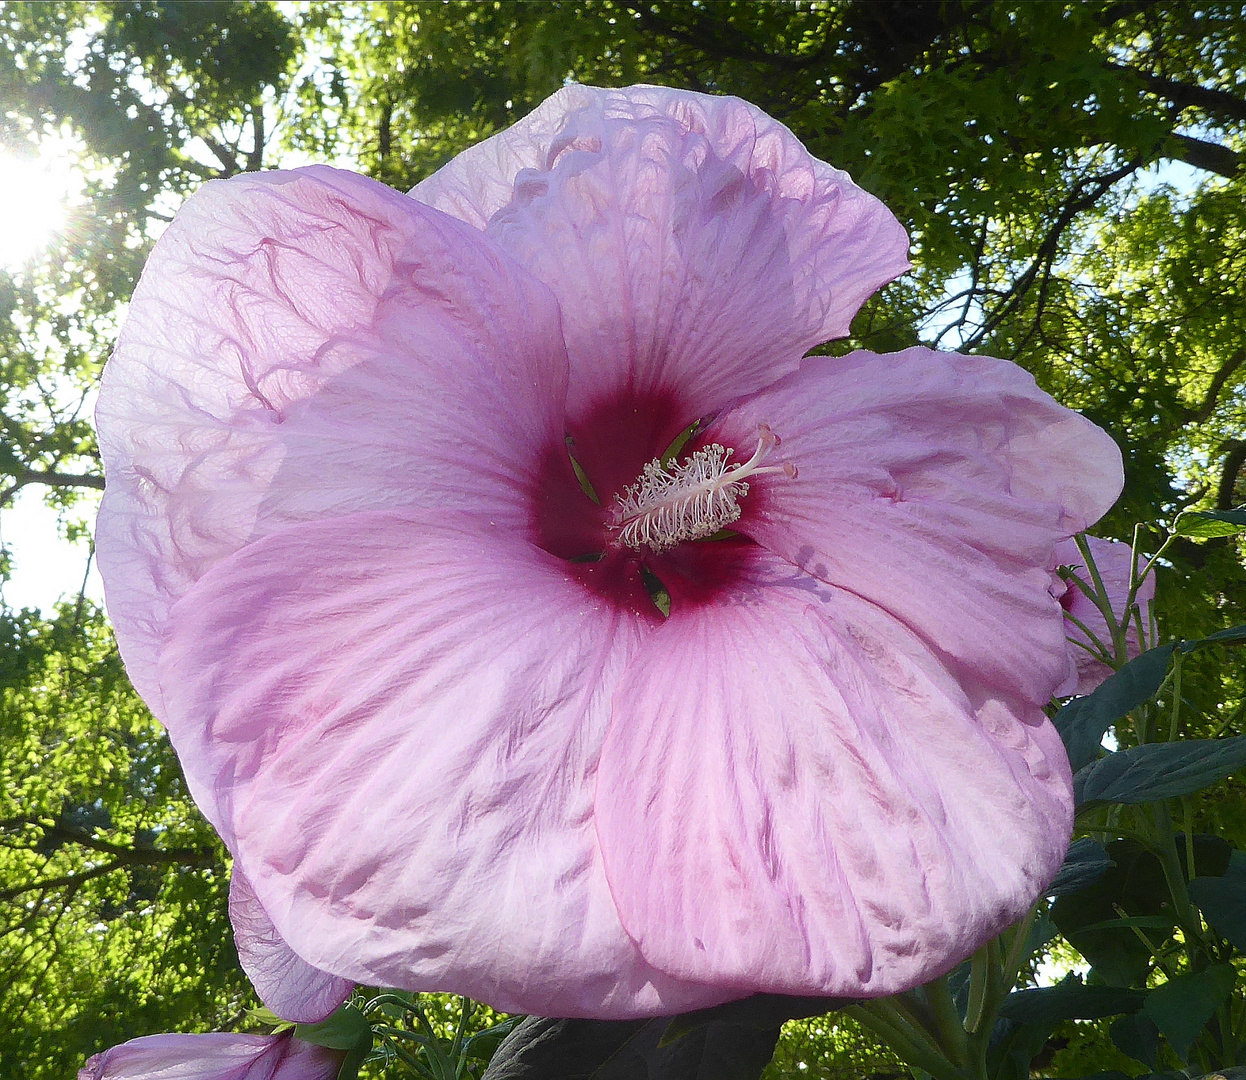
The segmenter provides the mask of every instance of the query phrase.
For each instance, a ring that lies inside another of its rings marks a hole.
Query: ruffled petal
[[[1071,776],[1059,738],[1039,708],[954,679],[935,651],[898,619],[847,590],[827,585],[756,547],[744,550],[730,592],[705,605],[672,589],[671,617],[632,660],[619,687],[598,777],[596,818],[608,877],[624,925],[651,963],[675,976],[786,994],[881,995],[905,989],[941,974],[1024,913],[1061,864],[1072,825]]]
[[[464,503],[515,517],[543,446],[562,437],[567,367],[554,297],[475,230],[364,177],[316,166],[291,172],[250,174],[207,184],[186,202],[150,257],[103,381],[97,418],[108,483],[99,517],[97,548],[111,617],[136,688],[158,709],[153,666],[168,609],[206,569],[251,540],[292,521],[363,509]]]
[[[195,799],[222,834],[281,936],[313,966],[365,984],[462,993],[510,1012],[616,1017],[677,1012],[733,996],[721,990],[680,983],[648,967],[619,923],[602,868],[592,817],[593,786],[613,685],[655,614],[637,615],[585,588],[575,568],[481,520],[450,514],[413,519],[381,514],[358,515],[287,527],[215,565],[174,608],[159,670],[169,729]]]
[[[413,196],[486,230],[555,291],[561,306],[572,367],[569,413],[573,426],[606,401],[624,394],[640,399],[677,395],[686,423],[791,371],[811,345],[846,334],[852,317],[870,294],[908,268],[905,230],[880,202],[853,184],[847,174],[813,158],[787,128],[743,100],[648,86],[611,90],[566,86],[520,123],[466,151],[413,190]]]
[[[767,422],[784,441],[775,455],[795,463],[799,476],[762,475],[744,501],[744,515],[736,528],[821,580],[855,592],[900,619],[971,678],[1033,702],[1046,702],[1069,672],[1060,607],[1053,596],[1054,543],[1096,520],[1112,505],[1124,481],[1119,449],[1103,431],[1043,393],[1020,367],[990,358],[940,354],[916,347],[887,357],[861,351],[842,358],[810,357],[794,375],[733,408],[705,436],[748,453],[756,445],[758,424]]]
[[[328,1017],[350,997],[354,983],[319,970],[304,962],[280,936],[241,870],[235,866],[231,876],[229,899],[229,913],[240,962],[262,1002],[281,1019],[297,1023],[315,1023]]]
[[[343,1062],[344,1052],[306,1043],[286,1033],[266,1036],[224,1033],[200,1034],[164,1034],[135,1039],[92,1057],[78,1073],[78,1080],[335,1080]]]
[[[1095,647],[1082,627],[1088,628],[1101,645],[1111,650],[1111,633],[1101,612],[1076,583],[1069,583],[1059,595],[1061,605],[1066,613],[1065,629],[1076,671],[1076,682],[1062,688],[1062,693],[1082,695],[1090,693],[1112,674],[1113,669],[1084,646]],[[1131,545],[1088,535],[1087,540],[1113,610],[1118,620],[1124,617],[1130,582]],[[1073,567],[1080,577],[1093,585],[1091,576],[1074,539],[1067,539],[1056,545],[1055,558],[1058,565]],[[1136,597],[1143,625],[1150,626],[1150,605],[1154,598],[1156,586],[1155,576],[1153,572],[1140,584]],[[1141,646],[1136,624],[1131,623],[1126,631],[1127,654],[1132,658],[1140,654]]]

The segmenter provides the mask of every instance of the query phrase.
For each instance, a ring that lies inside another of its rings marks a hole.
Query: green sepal
[[[313,1024],[295,1024],[295,1036],[303,1041],[333,1049],[351,1050],[365,1042],[371,1047],[372,1032],[368,1021],[362,1012],[353,1005],[345,1004],[324,1020]]]
[[[248,1017],[261,1024],[273,1028],[273,1035],[294,1027],[294,1023],[284,1020],[266,1007],[247,1010]]]

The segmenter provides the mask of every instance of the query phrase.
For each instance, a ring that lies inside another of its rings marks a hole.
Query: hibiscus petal
[[[744,516],[735,527],[816,577],[857,593],[899,618],[976,679],[1033,702],[1046,702],[1067,675],[1069,664],[1059,607],[1051,594],[1054,543],[1093,522],[1111,506],[1124,483],[1119,449],[1103,431],[1043,393],[1020,367],[990,358],[940,354],[916,347],[887,357],[861,351],[842,358],[810,357],[796,373],[725,414],[706,437],[748,451],[756,445],[758,424],[766,421],[783,440],[779,455],[797,464],[798,477],[762,476],[744,501]]]
[[[729,593],[706,605],[673,589],[671,616],[631,662],[619,687],[598,776],[597,821],[608,878],[624,924],[649,962],[679,978],[722,982],[787,994],[884,995],[925,981],[948,969],[1022,914],[1060,866],[1072,825],[1071,776],[1058,736],[1039,708],[955,681],[934,650],[896,618],[847,591],[811,578],[760,548],[753,548]]]
[[[315,1023],[328,1017],[351,995],[354,983],[319,970],[304,962],[280,936],[241,870],[236,865],[230,878],[229,912],[240,963],[264,1004],[281,1019],[297,1023]]]
[[[579,579],[586,570],[554,558],[482,520],[448,513],[417,519],[372,513],[291,526],[216,564],[174,608],[159,668],[169,730],[197,802],[221,832],[280,934],[301,957],[318,968],[365,984],[459,992],[508,1011],[616,1017],[674,1012],[726,999],[731,992],[681,983],[649,968],[619,924],[602,869],[592,817],[593,781],[608,719],[609,693],[645,629],[661,619],[606,604]]]
[[[569,85],[514,126],[464,152],[412,191],[413,196],[486,230],[558,295],[572,366],[570,417],[573,425],[613,396],[679,397],[685,423],[792,370],[811,345],[846,334],[852,317],[869,294],[907,269],[907,235],[891,213],[843,172],[813,158],[787,128],[743,100],[648,86],[614,90]]]
[[[1087,540],[1117,620],[1124,617],[1130,582],[1131,545],[1088,535]],[[1066,621],[1065,629],[1076,669],[1076,681],[1061,688],[1061,693],[1084,695],[1090,693],[1111,675],[1113,669],[1085,648],[1091,641],[1083,629],[1071,621]],[[1060,595],[1063,609],[1092,632],[1100,644],[1112,651],[1111,633],[1101,612],[1077,584],[1069,584]],[[1074,567],[1077,574],[1093,586],[1093,580],[1075,540],[1067,539],[1056,545],[1055,557],[1057,564]],[[1150,624],[1150,605],[1155,597],[1156,577],[1151,572],[1139,587],[1136,596],[1144,627]],[[1126,631],[1126,646],[1129,657],[1139,656],[1141,649],[1137,627],[1132,621]]]
[[[97,418],[108,483],[99,517],[98,550],[111,614],[130,673],[140,693],[156,706],[153,663],[168,609],[207,568],[256,537],[289,522],[337,512],[462,500],[517,506],[542,446],[561,437],[567,368],[553,295],[473,229],[362,176],[316,167],[211,182],[190,198],[156,246],[134,295],[117,348],[104,373]]]
[[[205,1034],[164,1034],[135,1039],[92,1057],[78,1074],[78,1080],[335,1080],[342,1066],[343,1052],[295,1040],[289,1033],[266,1036],[225,1033]]]

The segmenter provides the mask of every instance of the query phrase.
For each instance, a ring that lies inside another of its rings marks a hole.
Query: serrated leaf
[[[1119,1014],[1136,1012],[1143,1004],[1146,995],[1141,991],[1119,987],[1083,984],[1073,975],[1055,986],[1015,991],[1004,1000],[999,1012],[1001,1017],[1029,1024],[1051,1024],[1065,1020],[1096,1019]]]
[[[1187,740],[1169,743],[1151,743],[1110,754],[1080,770],[1074,777],[1075,802],[1079,809],[1103,803],[1140,804],[1188,795],[1213,785],[1246,765],[1246,735],[1231,738]]]
[[[1222,877],[1200,876],[1189,882],[1189,894],[1192,901],[1201,911],[1212,928],[1241,952],[1246,953],[1246,880],[1234,877]]]
[[[1120,839],[1108,843],[1105,849],[1113,864],[1098,880],[1081,889],[1056,898],[1049,912],[1055,925],[1092,966],[1097,976],[1113,986],[1128,986],[1146,978],[1152,962],[1152,951],[1131,927],[1110,924],[1122,918],[1164,917],[1161,932],[1144,932],[1157,949],[1171,936],[1171,898],[1163,866],[1155,854],[1133,839]],[[1212,874],[1228,865],[1230,848],[1217,836],[1198,835],[1193,838],[1195,865]],[[1184,869],[1184,836],[1178,840],[1179,860]]]
[[[1072,767],[1075,773],[1098,757],[1103,736],[1112,724],[1152,697],[1163,683],[1175,645],[1171,643],[1144,652],[1111,676],[1091,694],[1072,700],[1057,712],[1054,723],[1066,747]]]
[[[1240,625],[1222,630],[1202,638],[1179,642],[1178,646],[1182,652],[1188,653],[1209,645],[1234,645],[1246,643],[1246,625]]]
[[[1175,535],[1197,538],[1210,538],[1234,535],[1246,530],[1246,506],[1233,509],[1221,511],[1187,511],[1178,515],[1174,522],[1172,531]]]
[[[1180,976],[1151,991],[1144,1006],[1144,1013],[1151,1018],[1182,1061],[1186,1061],[1191,1046],[1202,1030],[1231,992],[1236,980],[1236,973],[1231,964],[1219,964],[1202,971]]]
[[[1084,932],[1091,932],[1107,929],[1156,929],[1168,931],[1175,926],[1175,917],[1171,915],[1122,917],[1091,924],[1084,928]]]
[[[524,1016],[513,1016],[468,1038],[464,1044],[464,1054],[476,1060],[491,1061],[502,1041],[524,1020]]]
[[[1056,897],[1077,891],[1097,881],[1109,869],[1115,865],[1102,844],[1092,838],[1081,838],[1071,844],[1063,864],[1046,892],[1049,897]]]
[[[670,1021],[669,1017],[646,1021],[601,1021],[528,1018],[503,1041],[484,1075],[484,1080],[697,1080],[757,1080],[771,1058],[780,1033],[778,1027],[763,1031],[746,1025],[728,1024],[717,1021],[695,1029],[673,1043],[662,1045],[662,1037]]]
[[[1109,1070],[1074,1078],[1074,1080],[1135,1080],[1124,1072],[1117,1070]]]
[[[819,997],[800,997],[770,994],[757,994],[747,998],[687,1013],[671,1018],[661,1040],[661,1045],[667,1045],[695,1030],[716,1021],[747,1026],[762,1030],[775,1028],[792,1019],[800,1019],[827,1014],[852,1004],[854,1000]]]
[[[995,1023],[987,1053],[988,1075],[998,1080],[1029,1080],[1031,1073],[1031,1063],[1047,1042],[1055,1022],[1043,1024],[1022,1023],[1002,1017]]]
[[[1153,1070],[1157,1069],[1159,1045],[1159,1032],[1153,1020],[1141,1012],[1131,1015],[1123,1016],[1113,1022],[1109,1030],[1112,1041],[1122,1052]]]

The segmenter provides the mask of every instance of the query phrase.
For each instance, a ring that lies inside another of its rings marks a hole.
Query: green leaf
[[[479,1032],[467,1039],[464,1045],[464,1054],[473,1059],[487,1062],[491,1060],[501,1043],[526,1017],[520,1016],[512,1016],[498,1024]]]
[[[274,1028],[274,1034],[296,1025],[284,1020],[266,1007],[247,1010],[248,1017],[261,1024]]]
[[[987,1055],[988,1075],[997,1080],[1029,1080],[1031,1073],[1031,1063],[1046,1045],[1055,1023],[1019,1023],[1013,1020],[1003,1018],[998,1020],[993,1031]]]
[[[662,1036],[661,1045],[666,1046],[693,1031],[714,1022],[743,1025],[761,1030],[768,1030],[779,1026],[791,1019],[800,1019],[827,1014],[852,1004],[853,1000],[822,997],[801,997],[770,994],[757,994],[747,998],[687,1013],[671,1018]]]
[[[1172,532],[1177,535],[1198,538],[1210,538],[1234,535],[1246,530],[1246,506],[1223,511],[1187,511],[1178,515],[1174,522]]]
[[[361,1067],[371,1052],[372,1046],[372,1040],[370,1036],[366,1043],[361,1043],[347,1051],[337,1076],[337,1080],[356,1080]]]
[[[772,1057],[780,1029],[759,1030],[748,1025],[715,1021],[691,1031],[671,1044],[661,1044],[670,1018],[641,1021],[592,1021],[528,1017],[503,1041],[484,1075],[484,1080],[695,1080],[757,1080]]]
[[[1214,930],[1242,953],[1246,953],[1246,880],[1233,877],[1198,876],[1189,882],[1189,895]]]
[[[1142,1012],[1121,1017],[1110,1026],[1109,1033],[1113,1043],[1126,1055],[1144,1064],[1153,1071],[1157,1068],[1159,1047],[1158,1042],[1159,1032],[1153,1020]]]
[[[1075,1078],[1075,1080],[1134,1080],[1128,1074],[1118,1070],[1108,1070],[1097,1073],[1091,1074]]]
[[[1178,646],[1182,652],[1188,653],[1209,645],[1233,645],[1246,643],[1246,625],[1240,625],[1222,630],[1202,638],[1179,642]]]
[[[365,1044],[370,1048],[372,1043],[372,1033],[369,1023],[361,1011],[352,1005],[345,1004],[324,1020],[314,1024],[299,1024],[295,1026],[295,1037],[313,1044],[341,1050],[352,1050]]]
[[[1086,1019],[1097,1019],[1122,1013],[1133,1013],[1142,1007],[1146,995],[1141,991],[1118,987],[1082,984],[1074,975],[1054,986],[1013,992],[1004,1001],[999,1012],[1000,1017],[1032,1024],[1049,1024],[1065,1020]]]
[[[1080,770],[1074,778],[1075,802],[1080,810],[1101,803],[1139,804],[1187,795],[1211,786],[1246,765],[1246,735],[1231,738],[1187,740],[1169,743],[1151,743],[1110,754]]]
[[[1148,916],[1128,917],[1112,919],[1092,924],[1084,928],[1087,931],[1118,928],[1137,929],[1151,929],[1170,930],[1175,924],[1175,917],[1171,915],[1160,915],[1156,916]]]
[[[1120,839],[1106,845],[1105,851],[1113,865],[1096,881],[1076,891],[1059,896],[1049,911],[1054,925],[1090,963],[1098,977],[1115,986],[1127,986],[1145,979],[1152,964],[1151,950],[1133,930],[1123,925],[1111,925],[1123,916],[1134,919],[1162,918],[1161,932],[1143,932],[1158,949],[1171,937],[1171,896],[1162,864],[1155,854],[1133,839]],[[1231,849],[1221,838],[1202,834],[1193,837],[1196,871],[1215,875],[1229,867]],[[1177,836],[1178,858],[1185,874],[1185,835]]]
[[[1071,766],[1075,772],[1095,760],[1099,753],[1101,740],[1110,726],[1154,695],[1164,680],[1175,645],[1171,643],[1144,652],[1111,676],[1091,694],[1072,700],[1057,712],[1054,722],[1069,755]]]
[[[1049,897],[1056,897],[1077,891],[1095,882],[1115,864],[1100,843],[1092,838],[1081,838],[1071,844],[1063,864],[1046,892]]]
[[[1143,1011],[1151,1018],[1182,1061],[1186,1061],[1189,1049],[1207,1023],[1231,993],[1236,980],[1236,973],[1231,964],[1219,964],[1200,972],[1180,976],[1155,989],[1148,995]]]

